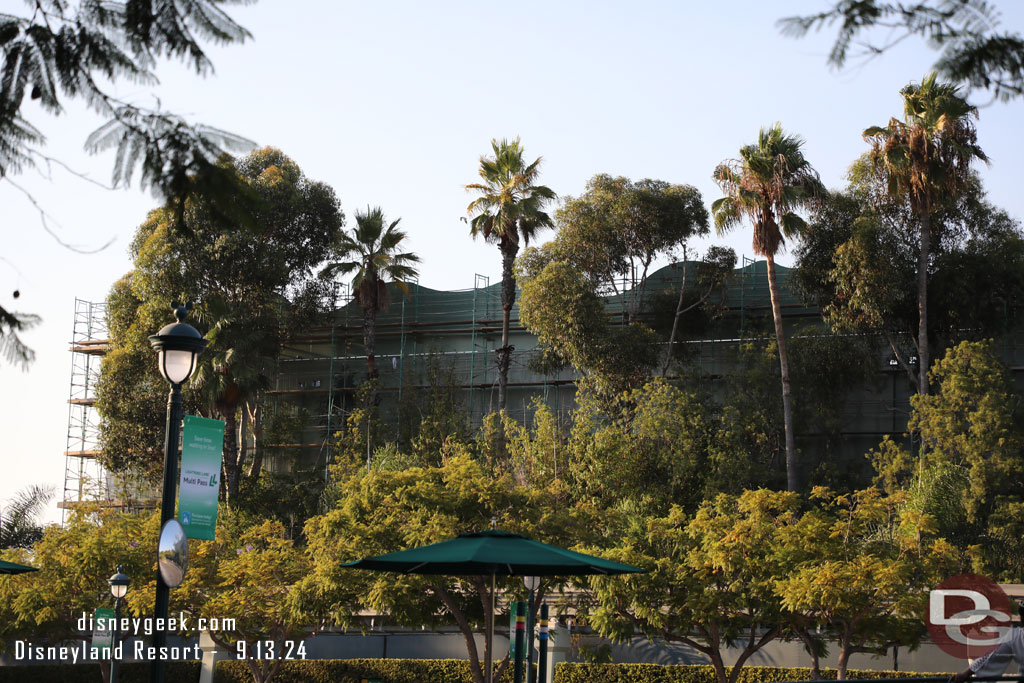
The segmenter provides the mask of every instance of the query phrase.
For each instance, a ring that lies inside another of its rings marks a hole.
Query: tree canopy
[[[210,342],[185,393],[186,408],[227,421],[224,451],[224,479],[229,498],[237,494],[244,464],[248,464],[248,478],[258,477],[262,463],[258,433],[261,422],[261,393],[267,388],[282,341],[301,324],[308,324],[324,301],[325,281],[315,277],[314,269],[323,262],[344,218],[332,188],[307,178],[295,163],[277,149],[265,148],[233,163],[222,161],[257,198],[258,231],[225,220],[201,201],[190,202],[186,214],[189,237],[174,231],[174,208],[165,206],[152,212],[138,230],[131,249],[136,269],[116,286],[109,300],[111,350],[104,359],[97,404],[103,421],[103,450],[105,463],[117,472],[132,464],[146,468],[159,466],[158,435],[163,428],[159,397],[167,388],[156,372],[147,338],[164,324],[169,301],[193,301],[195,324]],[[256,451],[240,446],[235,425],[243,408],[256,433]]]

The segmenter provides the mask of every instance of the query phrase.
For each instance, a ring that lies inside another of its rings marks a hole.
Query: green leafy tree
[[[375,361],[376,315],[389,304],[388,282],[393,283],[408,297],[409,291],[407,282],[418,274],[413,264],[419,262],[419,257],[412,253],[400,251],[407,234],[397,228],[401,218],[387,224],[380,207],[355,212],[356,227],[349,231],[339,231],[332,252],[332,262],[321,271],[322,278],[354,273],[352,284],[353,294],[363,313],[363,335],[368,367],[368,378],[377,377]]]
[[[284,525],[277,521],[254,519],[244,515],[228,514],[219,516],[216,539],[212,541],[190,541],[189,568],[182,583],[171,594],[170,610],[182,612],[193,619],[217,617],[234,619],[234,627],[211,630],[208,634],[217,644],[233,653],[239,652],[237,643],[273,642],[274,658],[255,659],[249,650],[246,662],[254,683],[269,683],[277,673],[288,651],[285,641],[300,642],[308,632],[303,616],[296,608],[298,582],[310,572],[311,561],[305,551],[288,538]],[[129,593],[129,605],[137,614],[152,614],[156,582],[153,578]],[[143,576],[148,579],[156,574],[147,571]]]
[[[580,392],[567,448],[570,456],[570,480],[577,496],[601,508],[615,508],[627,500],[630,509],[663,516],[673,504],[692,512],[717,481],[718,464],[713,457],[716,422],[713,411],[695,394],[673,386],[661,380],[655,380],[620,396],[610,412],[604,409],[604,401],[597,400],[584,389]]]
[[[915,458],[902,445],[888,438],[869,453],[877,473],[876,484],[887,492],[905,492],[908,508],[930,521],[935,535],[943,537],[957,549],[960,568],[1010,581],[1017,580],[1024,568],[1024,545],[1019,541],[1024,530],[1024,474],[1020,465],[1024,444],[1020,397],[1014,392],[1007,370],[992,351],[990,342],[961,342],[933,365],[931,373],[935,391],[931,395],[914,395],[908,429],[915,430],[923,446]]]
[[[605,304],[586,275],[565,261],[552,261],[537,275],[524,281],[520,305],[520,317],[526,327],[538,336],[538,343],[544,351],[553,354],[560,362],[569,363],[590,378],[592,386],[602,394],[609,397],[642,384],[658,362],[657,336],[652,329],[640,323],[622,326],[613,324],[606,313]]]
[[[986,520],[1010,535],[1024,533],[1024,467],[1021,457],[1024,452],[1024,433],[1020,398],[1014,393],[1009,373],[987,344],[982,342],[963,342],[950,350],[932,367],[931,376],[939,389],[932,395],[919,395],[912,399],[913,412],[907,428],[920,433],[926,463],[940,463],[965,468],[969,478],[969,487],[965,504],[970,521]]]
[[[133,580],[132,592],[137,589],[142,578],[154,575],[157,568],[152,550],[156,545],[160,515],[127,515],[111,510],[80,508],[72,512],[64,526],[52,525],[46,528],[31,550],[20,549],[4,551],[3,559],[36,566],[39,571],[8,577],[0,585],[0,649],[10,648],[15,640],[58,642],[88,642],[92,635],[91,631],[83,632],[77,627],[82,616],[91,617],[97,607],[110,608],[113,602],[107,580],[116,570],[116,565],[124,565],[125,571]],[[102,663],[104,681],[109,677],[109,663]],[[129,607],[124,616],[133,613]]]
[[[61,641],[91,638],[91,632],[79,632],[78,623],[83,614],[91,617],[96,607],[109,607],[111,600],[107,579],[120,564],[132,580],[123,609],[125,616],[153,614],[156,561],[153,552],[159,532],[159,514],[126,514],[109,509],[76,509],[65,526],[49,526],[32,550],[9,551],[6,558],[29,562],[40,570],[1,583],[0,649],[17,639]],[[241,515],[221,514],[215,541],[189,541],[189,569],[182,584],[171,593],[171,613],[185,612],[194,627],[199,617],[234,618],[235,628],[211,631],[210,636],[220,645],[234,652],[236,641],[272,640],[280,654],[283,640],[301,640],[307,630],[293,606],[295,584],[309,572],[310,562],[305,552],[286,537],[284,526],[278,522],[251,519]],[[248,660],[254,683],[268,683],[278,669],[279,660]],[[195,635],[191,628],[183,634]]]
[[[92,154],[113,147],[116,151],[112,178],[113,186],[128,186],[137,172],[142,188],[149,187],[176,208],[179,226],[183,221],[185,204],[190,197],[199,197],[229,213],[246,213],[231,203],[233,176],[215,162],[222,151],[252,147],[248,140],[207,125],[189,123],[182,117],[166,110],[139,106],[112,94],[115,84],[127,82],[145,86],[157,83],[155,68],[163,59],[181,61],[202,77],[212,72],[213,66],[202,45],[209,40],[221,44],[241,43],[252,36],[221,8],[237,0],[198,0],[184,4],[165,0],[130,0],[104,3],[49,1],[30,3],[31,12],[0,14],[0,178],[27,194],[12,178],[26,169],[56,161],[44,153],[45,137],[30,120],[25,106],[39,106],[45,114],[66,114],[68,102],[79,101],[108,121],[89,136],[85,147]],[[19,340],[16,333],[35,323],[36,317],[0,309],[0,350],[6,360],[27,365],[34,356]]]
[[[916,647],[926,635],[924,627],[929,588],[939,582],[953,565],[951,548],[944,540],[927,533],[928,519],[908,513],[901,495],[885,496],[875,488],[840,496],[818,486],[812,496],[821,499],[821,505],[807,512],[795,523],[780,530],[791,571],[777,579],[775,586],[784,608],[797,617],[801,624],[814,623],[833,635],[838,647],[837,679],[845,679],[850,657],[857,653],[883,654],[888,646]]]
[[[919,254],[917,219],[904,198],[889,195],[885,174],[875,170],[868,157],[862,157],[851,166],[848,188],[827,197],[812,210],[808,231],[797,252],[797,283],[805,298],[816,301],[831,328],[843,333],[880,335],[914,387],[920,379],[912,340],[918,331],[916,264]],[[974,339],[1003,334],[1016,323],[1016,308],[1012,303],[1024,295],[1024,237],[1017,222],[987,201],[979,180],[973,179],[954,200],[940,207],[932,216],[933,247],[929,268],[929,345],[940,350],[965,338]]]
[[[905,197],[917,220],[918,234],[917,276],[918,322],[917,340],[918,372],[917,391],[928,394],[929,345],[928,334],[928,275],[932,249],[932,214],[951,197],[957,196],[971,181],[971,163],[976,160],[988,161],[977,143],[977,134],[971,119],[977,118],[977,109],[966,102],[955,85],[938,81],[934,73],[925,77],[920,84],[912,83],[900,90],[904,100],[904,121],[892,118],[886,127],[872,127],[864,130],[864,137],[872,146],[870,157],[876,168],[884,170],[890,195]]]
[[[584,273],[600,287],[616,294],[622,301],[624,314],[633,323],[643,310],[649,269],[657,257],[672,254],[693,238],[708,234],[708,216],[699,191],[692,186],[649,179],[634,181],[599,173],[588,181],[585,192],[580,197],[566,197],[556,216],[558,231],[555,247],[558,259],[568,262]]]
[[[499,459],[497,470],[463,455],[453,455],[437,467],[414,467],[404,470],[365,470],[338,478],[336,505],[322,516],[312,518],[305,527],[314,569],[300,584],[299,603],[311,621],[347,625],[363,609],[373,610],[406,627],[433,626],[454,622],[464,636],[474,680],[483,683],[481,660],[494,659],[496,653],[479,651],[474,634],[485,633],[492,621],[490,581],[484,577],[427,576],[354,571],[340,568],[341,563],[445,540],[463,532],[489,528],[492,515],[497,517],[500,528],[539,540],[563,545],[585,539],[593,521],[589,514],[572,506],[566,486],[549,478],[544,485],[520,486],[506,468],[507,459]],[[496,590],[523,596],[522,582],[517,577],[499,577]],[[553,582],[544,578],[531,607],[534,613]],[[493,677],[498,681],[508,663],[507,654]]]
[[[135,270],[114,289],[109,302],[112,351],[105,357],[96,403],[101,415],[104,459],[116,471],[132,464],[157,467],[163,420],[158,397],[166,392],[166,383],[158,376],[147,338],[166,323],[168,301],[196,301],[193,320],[210,342],[185,393],[186,407],[227,422],[223,455],[223,479],[227,498],[233,505],[243,477],[258,478],[262,463],[262,450],[246,452],[238,431],[240,413],[245,410],[259,446],[262,399],[283,341],[294,330],[310,321],[309,307],[320,299],[324,285],[312,272],[323,260],[344,219],[334,192],[327,185],[308,179],[294,162],[277,150],[266,147],[230,165],[253,194],[258,196],[259,232],[229,221],[202,202],[190,203],[185,222],[192,235],[187,238],[174,230],[174,210],[166,206],[152,212],[139,229],[131,246]]]
[[[658,363],[657,335],[650,327],[650,298],[647,294],[649,269],[657,258],[686,254],[688,240],[708,233],[708,217],[699,192],[692,186],[647,179],[638,181],[601,174],[590,178],[584,195],[568,198],[556,214],[558,232],[554,240],[539,249],[527,249],[516,263],[517,277],[523,286],[520,316],[527,328],[538,336],[543,352],[593,377],[609,396],[639,385]],[[682,314],[703,304],[735,263],[732,251],[713,246],[696,270],[700,296],[687,301],[686,264],[670,335],[666,330],[671,351]],[[625,326],[612,324],[603,296],[611,297],[612,307],[620,307]]]
[[[775,257],[784,243],[784,237],[795,238],[806,229],[805,221],[794,212],[810,204],[824,192],[817,174],[802,154],[803,139],[785,134],[779,123],[760,131],[758,142],[741,148],[739,159],[725,161],[714,170],[713,178],[726,194],[711,205],[716,227],[720,234],[736,226],[745,218],[751,221],[753,229],[753,251],[766,259],[769,286],[781,374],[786,448],[787,487],[791,492],[798,488],[798,456],[795,446],[789,364],[783,327],[780,296],[775,270]]]
[[[851,56],[865,60],[877,57],[907,39],[915,36],[924,39],[929,46],[942,52],[935,69],[952,82],[966,82],[973,88],[990,91],[994,99],[1007,100],[1024,95],[1024,40],[1018,33],[1001,30],[998,10],[989,0],[923,0],[907,2],[881,2],[877,0],[839,0],[828,10],[804,16],[787,17],[779,21],[783,34],[800,38],[810,31],[837,25],[838,33],[828,58],[829,66],[842,68]],[[873,30],[881,39],[871,40],[863,36]],[[853,46],[860,49],[850,54]]]
[[[506,405],[508,374],[512,349],[509,345],[509,330],[511,310],[515,302],[516,284],[513,266],[521,245],[527,245],[537,231],[552,225],[551,218],[544,210],[546,204],[557,197],[547,186],[537,184],[541,157],[528,164],[524,158],[524,149],[517,137],[514,141],[492,139],[493,157],[481,156],[479,172],[482,182],[467,185],[466,189],[481,194],[467,206],[471,235],[497,244],[502,256],[502,282],[501,297],[503,314],[501,346],[498,350],[497,361],[499,391],[498,410],[504,410]]]
[[[636,632],[666,641],[686,644],[710,658],[718,683],[736,683],[748,659],[784,633],[786,616],[774,585],[789,571],[781,544],[790,537],[783,532],[797,521],[799,500],[795,494],[760,490],[734,496],[720,495],[704,503],[692,518],[676,506],[667,515],[628,522],[616,545],[603,553],[606,557],[647,569],[649,573],[622,578],[610,577],[588,580],[591,604],[587,620],[600,634],[619,640],[629,639]],[[724,663],[725,648],[736,647],[739,651],[731,668]]]

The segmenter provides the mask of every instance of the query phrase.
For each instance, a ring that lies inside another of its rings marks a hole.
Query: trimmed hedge
[[[272,683],[359,683],[364,679],[380,679],[386,683],[473,683],[467,660],[350,659],[346,660],[296,660],[283,663]],[[716,683],[713,667],[705,665],[611,664],[562,663],[557,666],[552,683]],[[20,683],[29,679],[35,683],[101,683],[99,664],[78,664],[12,666],[0,667],[0,683]],[[810,669],[744,666],[737,683],[766,683],[797,680],[810,680]],[[246,662],[229,660],[217,663],[215,683],[252,683]],[[200,663],[195,661],[173,661],[166,664],[166,680],[175,683],[191,683],[199,680]],[[147,683],[149,679],[149,664],[144,662],[126,662],[119,668],[119,682],[124,683]],[[905,678],[938,674],[884,671],[848,670],[848,678],[866,679],[883,678]],[[512,683],[512,668],[510,664],[499,683]],[[823,678],[835,679],[835,669],[822,669]]]
[[[11,666],[0,666],[0,683],[22,683],[27,680],[36,683],[101,683],[103,679],[98,662],[84,664],[58,664]],[[189,683],[198,681],[201,666],[199,661],[167,661],[165,668],[165,680],[176,683]],[[148,662],[125,662],[119,665],[118,676],[119,683],[148,683],[149,679],[150,666]]]
[[[708,665],[609,664],[560,663],[556,667],[552,683],[716,683],[714,668]],[[811,680],[809,668],[786,668],[751,666],[743,666],[736,683],[767,683],[782,681]],[[924,674],[911,672],[847,670],[848,679],[906,678],[940,674]],[[822,668],[821,673],[824,679],[836,679],[836,670]]]
[[[352,659],[340,660],[313,659],[284,661],[271,683],[359,683],[364,679],[380,679],[386,683],[472,683],[473,679],[468,660],[442,659],[411,660],[407,659]],[[218,661],[215,673],[215,683],[251,683],[252,677],[245,661]],[[512,667],[510,663],[499,683],[512,683]]]

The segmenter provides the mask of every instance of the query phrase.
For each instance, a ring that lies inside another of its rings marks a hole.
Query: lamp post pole
[[[527,683],[535,683],[536,679],[536,674],[533,668],[533,646],[534,616],[533,607],[535,593],[540,583],[540,577],[534,576],[523,576],[524,585],[528,591],[526,630],[526,645],[525,661],[526,667],[526,677]]]
[[[163,524],[174,517],[178,471],[178,445],[180,434],[180,426],[183,416],[183,404],[180,384],[172,384],[168,399],[164,452],[164,473],[161,509],[161,529]],[[164,581],[158,567],[156,579],[155,615],[156,621],[153,638],[153,645],[157,654],[151,664],[151,683],[164,683],[164,662],[160,655],[161,649],[166,643],[166,630],[159,625],[165,624],[168,614],[170,589]]]
[[[161,510],[161,527],[174,517],[177,488],[180,426],[183,418],[183,408],[181,387],[189,379],[196,367],[196,359],[207,343],[194,327],[183,322],[191,306],[172,304],[177,322],[164,327],[155,335],[149,337],[150,344],[158,353],[160,372],[171,386],[168,398],[164,448],[164,471]],[[164,664],[160,650],[166,643],[166,626],[168,614],[170,589],[166,583],[158,567],[156,581],[154,639],[155,657],[151,663],[150,682],[164,683]]]

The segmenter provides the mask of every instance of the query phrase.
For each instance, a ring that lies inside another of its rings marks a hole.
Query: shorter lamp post
[[[115,620],[111,643],[110,683],[117,683],[118,666],[119,661],[115,654],[119,638],[120,612],[122,600],[126,594],[130,583],[130,578],[124,572],[123,565],[117,565],[117,573],[108,579],[111,594],[115,599]]]
[[[184,322],[190,307],[172,304],[177,322],[164,327],[155,335],[149,337],[150,344],[158,353],[158,365],[161,373],[171,386],[168,399],[164,449],[164,473],[161,508],[161,527],[174,517],[178,474],[178,444],[183,412],[181,387],[190,378],[196,367],[198,356],[208,343],[196,329]],[[165,582],[158,568],[156,581],[155,618],[167,622],[170,588]],[[162,659],[156,658],[151,663],[151,683],[164,683],[164,667]],[[153,645],[157,648],[162,647],[167,640],[164,630],[156,629],[153,636]]]
[[[540,583],[540,577],[536,576],[523,576],[524,585],[528,591],[526,635],[526,663],[527,679],[528,683],[535,683],[536,679],[536,675],[533,669],[533,633],[534,629],[533,608],[534,594]]]

